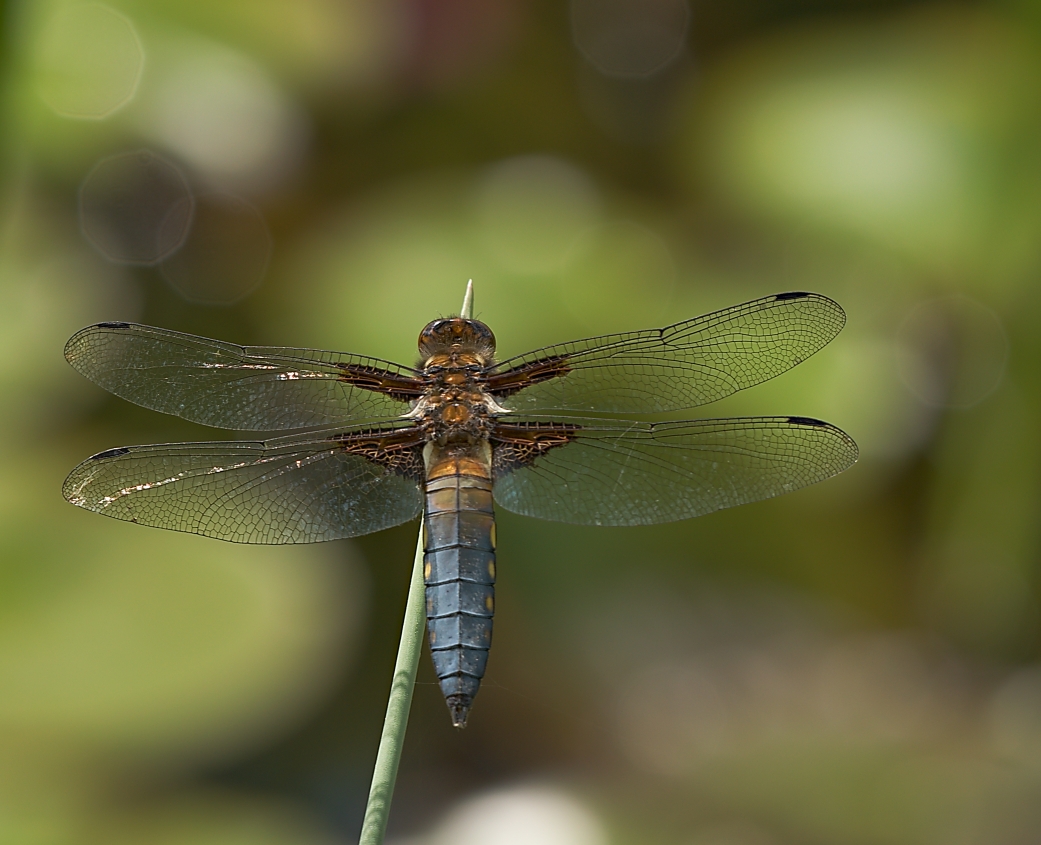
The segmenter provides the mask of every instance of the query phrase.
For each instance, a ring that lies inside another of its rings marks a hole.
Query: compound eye
[[[442,342],[445,335],[445,321],[441,320],[435,320],[428,324],[421,332],[419,336],[419,344],[420,348],[429,347]]]

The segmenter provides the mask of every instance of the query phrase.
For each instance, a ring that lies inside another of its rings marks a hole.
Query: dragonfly
[[[428,639],[436,673],[454,725],[463,728],[483,677],[491,642],[496,572],[495,506],[517,514],[578,525],[637,526],[681,520],[779,495],[833,477],[857,461],[858,447],[843,430],[817,419],[795,415],[654,422],[636,418],[702,406],[780,375],[820,350],[840,332],[846,317],[839,304],[820,294],[788,291],[659,328],[565,342],[499,361],[492,329],[469,314],[433,320],[418,334],[419,359],[415,367],[336,351],[240,345],[132,323],[104,322],[82,329],[69,340],[64,355],[76,370],[111,393],[147,408],[222,429],[279,434],[268,439],[129,446],[104,450],[78,465],[62,485],[70,503],[113,518],[235,542],[267,544],[307,543],[357,537],[423,517],[423,561]]]

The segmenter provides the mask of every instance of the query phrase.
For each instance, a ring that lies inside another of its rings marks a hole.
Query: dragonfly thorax
[[[443,444],[452,443],[473,443],[487,438],[491,424],[490,409],[486,394],[478,385],[472,383],[472,379],[467,379],[467,383],[458,386],[446,385],[435,387],[419,402],[413,414],[425,432],[427,438]]]

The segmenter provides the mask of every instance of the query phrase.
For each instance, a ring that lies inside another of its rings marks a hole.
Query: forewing
[[[421,512],[422,445],[408,429],[348,433],[333,437],[293,437],[264,442],[215,442],[126,447],[102,452],[78,465],[62,486],[65,498],[73,504],[115,518],[145,525],[188,532],[235,542],[267,544],[305,543],[359,536],[411,520]]]
[[[818,420],[798,417],[762,417],[656,423],[628,423],[620,421],[575,420],[567,423],[512,419],[498,428],[493,443],[495,500],[502,508],[529,516],[581,525],[648,525],[689,518],[786,493],[828,478],[850,467],[859,456],[855,442],[840,429]]]
[[[138,405],[211,426],[230,429],[268,431],[336,425],[398,416],[408,411],[409,401],[423,393],[418,372],[389,362],[326,351],[272,347],[248,347],[157,328],[126,323],[102,323],[81,330],[66,343],[65,357],[80,373],[107,390]]]
[[[826,345],[842,328],[846,317],[838,304],[819,294],[796,292],[767,297],[663,328],[592,338],[549,347],[501,362],[490,372],[486,385],[504,407],[515,411],[542,412],[555,409],[650,414],[700,406],[775,377],[800,363]]]

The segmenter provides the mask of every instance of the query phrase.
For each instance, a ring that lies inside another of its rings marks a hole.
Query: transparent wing
[[[138,405],[211,426],[230,429],[268,431],[347,424],[360,420],[394,417],[408,411],[408,401],[423,392],[416,371],[389,362],[326,351],[270,347],[246,347],[157,328],[126,323],[102,323],[81,330],[66,343],[65,357],[80,373],[107,390]]]
[[[814,354],[836,336],[844,324],[846,316],[838,304],[821,295],[798,292],[767,297],[663,328],[592,338],[548,347],[501,362],[488,376],[488,390],[501,396],[500,403],[509,410],[542,412],[554,409],[627,413],[657,413],[700,406],[775,377]]]
[[[347,440],[295,437],[263,442],[212,442],[128,447],[110,450],[89,458],[74,469],[63,484],[63,494],[70,503],[104,515],[145,525],[193,533],[235,542],[269,544],[305,543],[359,536],[411,520],[421,513],[422,497],[417,479],[407,471],[411,460],[423,461],[419,452],[403,449],[397,455],[382,451],[383,463],[377,463],[346,445]]]
[[[786,493],[831,477],[851,466],[859,456],[855,442],[840,429],[818,420],[798,417],[765,417],[656,423],[586,420],[542,422],[509,419],[511,426],[502,426],[493,443],[495,465],[494,498],[506,510],[545,519],[583,525],[644,525],[680,520]],[[541,445],[525,446],[526,436]]]

